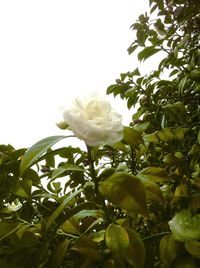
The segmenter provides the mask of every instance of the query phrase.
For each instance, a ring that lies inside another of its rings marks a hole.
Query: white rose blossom
[[[96,146],[105,143],[109,145],[112,145],[120,141],[123,137],[123,127],[121,122],[122,118],[111,106],[109,101],[104,96],[94,95],[94,94],[87,97],[78,97],[74,99],[72,107],[68,109],[64,109],[63,114],[63,118],[65,123],[69,125],[70,129],[74,132],[75,136],[84,141],[89,146]]]
[[[14,201],[10,204],[9,202],[7,205],[7,209],[12,212],[16,212],[17,211],[22,207],[22,203],[21,202],[17,200],[18,201]]]
[[[193,217],[189,210],[183,209],[185,210],[179,211],[181,212],[176,213],[175,217],[170,221],[169,222],[170,230],[171,228],[173,238],[178,241],[185,242],[189,240],[199,240],[200,238],[200,216],[199,214],[195,214]]]

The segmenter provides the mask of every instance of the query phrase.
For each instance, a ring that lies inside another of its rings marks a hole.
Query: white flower
[[[119,141],[123,138],[123,127],[121,121],[122,117],[113,110],[108,100],[104,97],[94,94],[87,97],[80,98],[80,97],[75,98],[72,107],[64,110],[63,114],[64,122],[69,125],[70,128],[78,138],[84,140],[87,145],[92,146],[96,146],[105,143],[111,145]]]
[[[195,214],[192,218],[191,212],[188,210],[185,209],[181,211],[177,213],[176,213],[175,217],[170,221],[169,222],[170,230],[171,228],[173,238],[178,241],[184,242],[190,240],[199,240],[200,238],[200,216],[199,214]]]
[[[9,202],[7,205],[7,209],[12,212],[18,211],[22,206],[22,203],[19,201],[17,200],[13,202],[10,204]]]

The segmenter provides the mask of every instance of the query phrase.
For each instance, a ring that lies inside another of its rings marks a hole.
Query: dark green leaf
[[[57,178],[62,177],[62,175],[69,171],[69,172],[71,171],[75,171],[84,172],[84,170],[78,166],[73,164],[66,164],[62,166],[56,169],[55,168],[52,174],[51,179],[52,180],[53,180]]]
[[[160,51],[162,49],[156,48],[153,46],[150,47],[147,47],[141,51],[138,55],[139,62],[140,61],[144,61],[148,58]]]
[[[67,196],[59,206],[53,213],[49,218],[47,223],[46,228],[48,229],[51,225],[62,212],[71,200],[77,196],[82,190],[83,189],[80,189],[71,194]]]

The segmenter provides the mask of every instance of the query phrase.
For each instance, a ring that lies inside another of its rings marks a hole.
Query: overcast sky
[[[64,106],[71,97],[87,91],[103,91],[118,78],[120,73],[133,70],[138,66],[134,56],[128,56],[127,48],[134,39],[130,26],[142,12],[148,9],[148,0],[30,0],[6,0],[0,2],[0,90],[1,94],[0,113],[1,121],[0,144],[10,143],[17,148],[30,146],[37,141],[50,135],[65,135],[64,131],[58,129],[54,124],[57,118],[57,110],[59,106]],[[114,105],[122,113],[126,113],[126,109],[116,101]]]

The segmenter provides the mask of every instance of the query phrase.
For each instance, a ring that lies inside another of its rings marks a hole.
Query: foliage
[[[174,218],[176,213],[186,209],[197,216],[200,208],[200,120],[200,56],[199,52],[200,4],[198,0],[150,0],[150,16],[146,12],[131,26],[137,37],[129,48],[128,53],[137,52],[139,61],[143,62],[159,52],[163,58],[149,75],[141,75],[138,68],[131,72],[124,73],[107,90],[108,94],[118,95],[127,102],[128,109],[141,104],[133,116],[133,122],[124,128],[124,137],[122,141],[110,146],[87,147],[87,151],[71,146],[55,149],[54,144],[68,136],[52,136],[40,141],[28,149],[15,149],[10,145],[0,145],[0,268],[40,268],[44,267],[61,268],[87,268],[132,267],[137,268],[166,267],[200,267],[200,242],[196,240],[176,241],[167,223]],[[8,209],[8,204],[19,201],[23,206],[18,206],[16,211]]]

